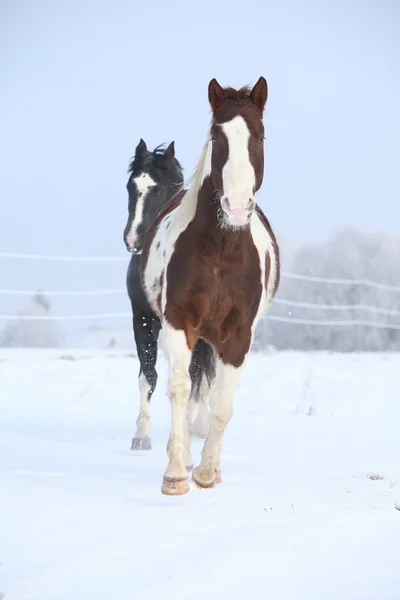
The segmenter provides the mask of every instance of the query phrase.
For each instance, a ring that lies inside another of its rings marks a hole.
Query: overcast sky
[[[213,76],[223,85],[240,86],[253,83],[263,74],[269,82],[269,96],[265,116],[267,137],[265,179],[258,200],[277,231],[295,239],[321,239],[337,226],[351,224],[364,228],[385,228],[400,234],[400,5],[394,0],[279,1],[253,0],[146,1],[122,0],[3,0],[0,4],[1,84],[0,95],[0,141],[1,191],[0,251],[52,254],[125,256],[122,234],[127,215],[126,176],[127,164],[141,136],[152,147],[175,139],[177,155],[189,177],[203,145],[210,116],[206,85]],[[1,288],[77,288],[124,287],[125,264],[95,266],[0,260]],[[57,304],[59,312],[127,309],[126,298],[61,300]],[[2,313],[15,306],[17,299],[0,298]]]

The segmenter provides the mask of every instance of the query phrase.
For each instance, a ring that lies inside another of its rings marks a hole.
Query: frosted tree
[[[60,345],[60,334],[54,320],[50,319],[44,318],[50,316],[51,310],[50,304],[41,292],[38,292],[28,304],[17,313],[17,318],[8,324],[2,334],[0,340],[0,345],[8,347],[56,347]],[[27,319],[27,317],[32,317],[32,319]]]
[[[400,325],[400,317],[383,311],[400,311],[400,293],[376,287],[351,284],[326,283],[282,278],[277,300],[268,313],[273,316],[321,321],[321,325],[287,323],[269,320],[263,320],[256,333],[256,349],[270,345],[280,349],[355,351],[365,350],[372,351],[400,350],[400,331],[361,325],[339,325],[327,326],[322,324],[333,320],[375,322]],[[393,286],[400,286],[400,237],[392,236],[384,232],[362,232],[354,228],[344,228],[334,232],[328,240],[320,243],[302,244],[288,256],[283,253],[281,269],[298,274],[326,278],[370,280]],[[290,306],[278,303],[280,299],[318,305],[311,307]],[[323,308],[319,305],[340,305],[348,307],[341,310]]]

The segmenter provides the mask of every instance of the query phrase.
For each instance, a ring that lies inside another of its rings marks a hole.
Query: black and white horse
[[[160,145],[152,152],[148,150],[145,142],[141,139],[136,149],[134,158],[129,165],[129,177],[127,188],[129,197],[128,208],[128,218],[123,237],[128,251],[132,253],[127,274],[127,290],[131,302],[133,318],[133,328],[138,357],[140,362],[139,382],[140,398],[140,408],[136,423],[137,429],[132,441],[131,450],[151,449],[149,404],[157,382],[156,364],[158,349],[158,340],[161,327],[160,320],[150,307],[141,286],[139,264],[145,235],[163,207],[183,186],[182,168],[175,156],[174,141],[164,150]],[[205,343],[199,340],[192,359],[191,370],[192,389],[187,422],[191,434],[201,437],[206,437],[209,427],[209,416],[207,399],[210,381],[203,378],[201,366],[211,360],[210,349]],[[191,460],[188,456],[187,467],[191,467]]]

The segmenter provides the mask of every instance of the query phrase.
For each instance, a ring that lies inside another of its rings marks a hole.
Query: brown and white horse
[[[210,487],[221,480],[220,456],[223,433],[232,416],[235,388],[250,349],[256,324],[272,300],[279,284],[279,252],[275,237],[267,220],[255,202],[255,194],[262,186],[264,165],[264,138],[263,113],[268,91],[266,80],[261,77],[253,89],[222,88],[214,78],[210,83],[208,93],[212,111],[212,121],[206,143],[188,189],[174,198],[161,212],[146,238],[141,259],[141,274],[143,287],[150,304],[162,321],[165,354],[169,364],[168,390],[171,406],[171,428],[167,451],[169,461],[163,478],[162,493],[170,495],[184,494],[190,490],[186,465],[191,465],[190,442],[185,415],[191,388],[189,369],[192,352],[198,339],[204,339],[214,350],[216,376],[212,384],[211,417],[210,431],[203,447],[201,463],[192,473],[197,486]]]

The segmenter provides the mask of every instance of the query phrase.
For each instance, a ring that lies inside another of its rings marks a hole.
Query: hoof
[[[179,480],[169,478],[164,476],[161,490],[162,494],[172,496],[179,495],[183,495],[189,492],[189,483],[188,478],[183,479]]]
[[[150,450],[151,448],[151,438],[147,436],[144,438],[139,438],[135,437],[132,439],[131,450]]]
[[[197,487],[202,488],[210,488],[214,487],[216,477],[215,470],[212,474],[212,478],[208,478],[200,477],[200,475],[199,468],[198,467],[194,469],[192,474],[192,478]]]

